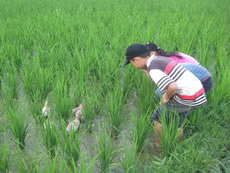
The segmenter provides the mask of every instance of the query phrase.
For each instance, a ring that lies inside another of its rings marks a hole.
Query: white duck
[[[66,128],[66,131],[69,132],[71,130],[77,131],[79,127],[80,123],[80,122],[82,119],[82,112],[83,106],[81,103],[78,107],[73,109],[72,112],[74,113],[75,117],[75,119],[68,124]]]
[[[46,118],[48,118],[48,116],[50,112],[50,108],[48,106],[48,101],[46,100],[43,108],[42,109],[42,115]]]

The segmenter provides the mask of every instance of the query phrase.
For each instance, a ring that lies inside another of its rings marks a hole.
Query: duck
[[[48,118],[48,116],[50,113],[50,108],[48,106],[48,101],[46,100],[44,105],[42,109],[42,113],[43,117]]]
[[[72,109],[72,113],[74,114],[75,118],[75,119],[68,124],[66,128],[66,131],[69,132],[71,131],[69,130],[72,130],[77,131],[80,125],[81,120],[83,119],[82,115],[83,105],[81,104],[77,107]]]

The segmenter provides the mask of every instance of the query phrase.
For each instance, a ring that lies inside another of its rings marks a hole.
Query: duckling
[[[48,106],[48,101],[46,100],[43,108],[42,109],[42,115],[46,118],[48,118],[48,116],[50,112],[50,108]]]
[[[68,124],[66,128],[66,131],[69,132],[71,130],[77,131],[79,127],[80,123],[80,122],[82,119],[82,113],[83,105],[81,104],[80,103],[79,107],[73,109],[72,112],[74,113],[75,117],[75,119]]]

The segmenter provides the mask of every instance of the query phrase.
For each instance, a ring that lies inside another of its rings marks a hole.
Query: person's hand
[[[170,99],[172,97],[175,95],[177,88],[177,84],[174,82],[169,85],[167,90],[163,95],[161,99],[160,104],[166,104]]]
[[[148,78],[150,76],[147,70],[146,69],[142,69],[142,70],[145,74]]]
[[[162,97],[160,103],[161,104],[166,104],[170,99],[167,94],[167,92],[165,92]]]

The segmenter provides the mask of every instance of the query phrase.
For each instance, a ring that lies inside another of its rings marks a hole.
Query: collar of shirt
[[[149,58],[147,61],[147,66],[148,68],[150,64],[153,59],[157,58],[157,56],[153,55],[150,57]]]

